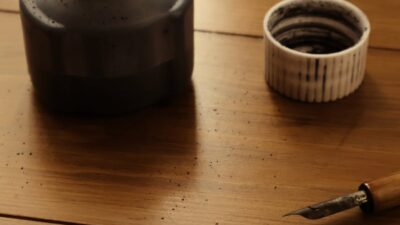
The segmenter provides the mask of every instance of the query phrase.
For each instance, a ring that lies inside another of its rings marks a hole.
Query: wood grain
[[[18,0],[0,0],[0,12],[6,12],[11,13],[15,12],[14,13],[19,11]]]
[[[10,219],[0,218],[0,224],[9,225],[50,225],[47,223],[37,222],[27,221],[15,219]]]
[[[196,14],[196,21],[195,25],[198,30],[255,36],[258,37],[263,37],[263,31],[262,24],[263,18],[268,9],[279,0],[249,0],[244,2],[243,0],[195,0]],[[371,36],[371,46],[375,47],[384,48],[400,49],[400,29],[398,25],[400,22],[400,14],[397,12],[400,7],[400,1],[388,0],[350,0],[365,12],[370,19],[373,30]],[[18,0],[0,0],[0,9],[18,11]]]
[[[23,38],[21,26],[18,14],[0,13],[0,27],[1,31],[0,38],[0,67],[1,71],[0,76],[5,74],[12,75],[20,75],[27,74],[27,68],[26,64],[25,53],[23,43]],[[1,2],[5,0],[0,0]]]
[[[366,219],[357,209],[318,222],[295,218],[281,218],[283,214],[299,207],[354,191],[361,182],[399,171],[400,102],[399,51],[370,50],[366,83],[356,94],[337,103],[316,105],[299,103],[283,98],[266,88],[263,76],[263,42],[258,39],[201,33],[196,33],[196,61],[193,90],[187,95],[129,116],[117,118],[77,118],[51,114],[38,105],[33,95],[29,77],[19,68],[0,65],[0,212],[90,224],[111,225],[115,224],[228,225],[282,225],[286,224],[307,225],[311,224],[334,225],[394,225],[400,223],[399,209]],[[10,27],[19,23],[18,15],[0,14],[0,21],[8,20],[10,30],[0,37],[8,41],[21,35],[19,30]],[[15,65],[23,66],[22,42],[12,45],[20,53],[6,59]]]
[[[244,2],[243,0],[202,0],[196,2],[196,28],[203,30],[249,35],[263,37],[263,31],[262,25],[265,14],[270,7],[280,0],[249,0]],[[370,20],[373,30],[371,34],[371,46],[375,47],[400,49],[400,44],[398,40],[400,39],[400,29],[398,25],[400,22],[400,14],[397,12],[400,7],[400,1],[386,0],[377,1],[375,0],[350,0],[355,4],[361,8],[366,13]]]

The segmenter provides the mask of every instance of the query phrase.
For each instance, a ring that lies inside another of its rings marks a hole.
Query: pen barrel
[[[360,187],[360,189],[366,192],[368,196],[368,202],[360,206],[362,210],[367,213],[374,213],[379,212],[390,209],[395,207],[400,206],[400,173],[398,173],[393,175],[372,181],[363,183]]]

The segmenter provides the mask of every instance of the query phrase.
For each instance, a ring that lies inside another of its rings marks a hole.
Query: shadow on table
[[[313,104],[300,102],[289,99],[271,91],[270,100],[275,107],[277,118],[278,131],[284,136],[294,142],[306,142],[326,144],[327,143],[331,145],[336,143],[340,147],[355,128],[360,127],[367,127],[375,129],[379,129],[383,126],[392,126],[390,120],[379,116],[379,112],[388,109],[388,104],[377,83],[371,76],[367,74],[363,85],[353,94],[339,101],[328,103]]]
[[[271,90],[271,101],[277,108],[278,112],[297,125],[303,126],[319,124],[327,124],[332,123],[337,126],[350,127],[354,125],[368,107],[379,107],[375,105],[371,105],[371,101],[379,99],[383,100],[380,95],[375,82],[369,75],[366,75],[365,81],[357,91],[349,96],[335,102],[314,104],[310,103],[304,103],[287,98]],[[384,101],[380,101],[381,105]]]
[[[184,193],[190,186],[195,176],[197,153],[196,115],[195,92],[193,87],[188,95],[177,98],[168,102],[134,113],[130,116],[116,117],[80,118],[52,114],[43,109],[33,99],[31,118],[34,140],[33,147],[35,156],[39,158],[41,169],[45,171],[49,177],[48,186],[54,186],[51,198],[59,202],[60,210],[67,212],[72,205],[87,206],[97,211],[99,215],[118,209],[122,214],[136,210],[135,216],[148,213],[147,209],[153,206],[158,210],[165,197],[172,206],[177,202],[181,203]],[[73,213],[83,209],[73,209],[69,213]],[[105,216],[111,220],[113,215]]]
[[[330,217],[328,222],[323,222],[319,224],[324,225],[359,225],[357,224],[364,225],[379,225],[377,224],[394,225],[399,224],[400,219],[399,214],[400,216],[400,209],[398,208],[393,210],[384,212],[377,215],[367,215],[360,213],[359,213],[358,217],[353,214],[347,216],[343,216],[338,219],[335,219],[335,215],[334,215]]]

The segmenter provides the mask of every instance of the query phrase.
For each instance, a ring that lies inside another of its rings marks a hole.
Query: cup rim
[[[370,21],[366,15],[363,11],[353,4],[347,1],[343,0],[313,0],[316,1],[332,2],[342,6],[350,10],[362,21],[365,26],[365,28],[360,38],[357,43],[350,47],[340,51],[331,53],[324,54],[316,53],[318,54],[301,52],[290,48],[282,44],[274,38],[271,32],[268,27],[268,23],[273,13],[277,11],[278,9],[287,5],[293,2],[300,2],[305,0],[283,0],[272,7],[268,10],[264,18],[263,24],[264,34],[264,38],[266,38],[277,47],[278,47],[294,55],[299,56],[310,58],[326,58],[334,56],[342,56],[359,48],[366,42],[368,41],[370,35],[371,29]]]

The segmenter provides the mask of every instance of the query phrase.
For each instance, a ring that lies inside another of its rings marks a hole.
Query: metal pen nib
[[[313,220],[322,218],[353,208],[359,206],[368,202],[367,194],[363,190],[346,196],[344,196],[328,201],[324,202],[301,209],[291,212],[283,216],[299,215],[304,217],[308,219],[313,219]]]

